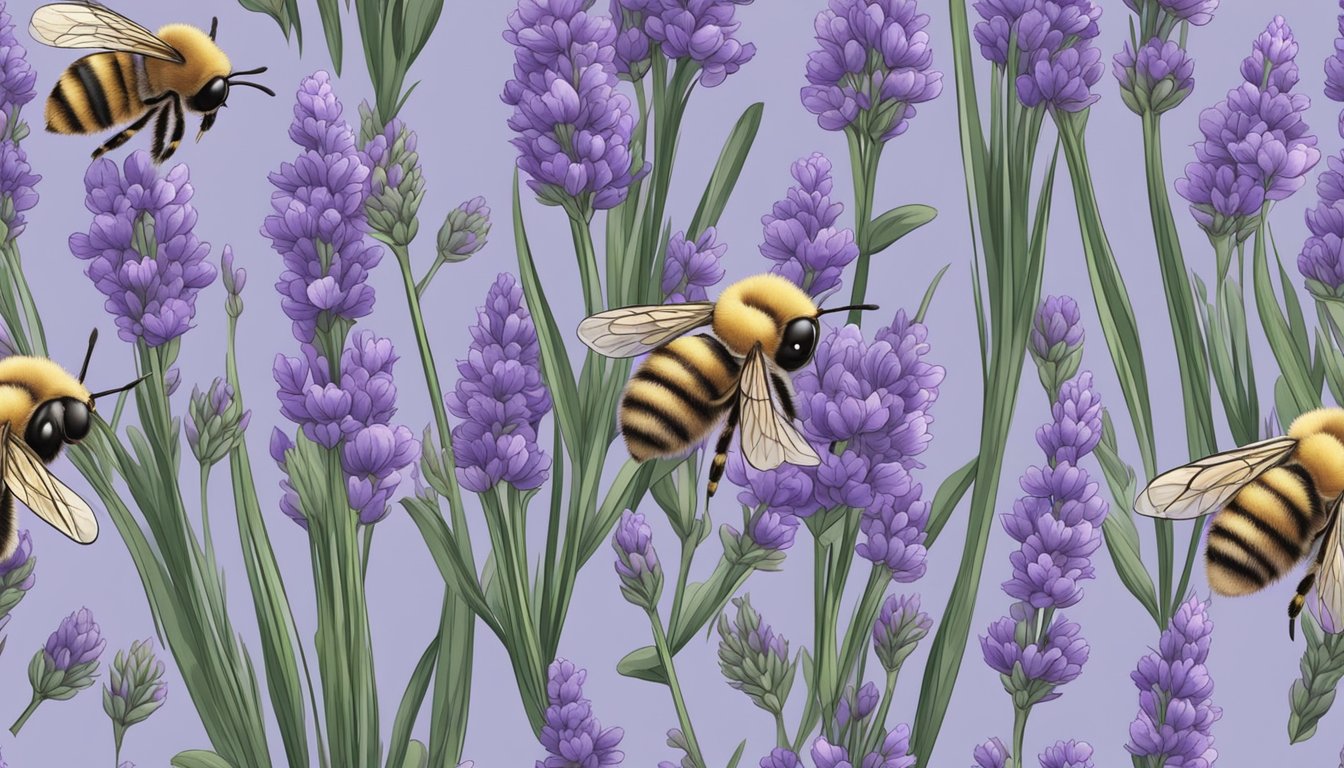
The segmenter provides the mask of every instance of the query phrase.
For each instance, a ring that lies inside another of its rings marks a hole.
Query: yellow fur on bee
[[[1344,491],[1344,443],[1328,432],[1318,432],[1302,437],[1296,448],[1295,457],[1312,476],[1319,494],[1326,499],[1334,498]]]
[[[78,380],[59,365],[45,357],[11,356],[0,360],[0,421],[10,422],[11,428],[21,433],[33,408],[42,402],[63,397],[69,397],[90,403],[90,392]]]
[[[1294,420],[1288,429],[1288,436],[1299,440],[1309,435],[1319,433],[1329,434],[1344,443],[1344,409],[1334,407],[1317,409],[1304,413]]]
[[[768,355],[773,355],[779,345],[781,333],[789,321],[803,317],[817,317],[817,308],[811,298],[789,279],[769,273],[746,278],[731,285],[722,292],[715,303],[713,318],[713,331],[736,355],[745,356],[759,342]]]
[[[158,30],[158,37],[181,53],[186,62],[180,63],[145,56],[144,63],[151,90],[157,94],[172,90],[182,97],[184,105],[211,80],[216,77],[227,77],[232,71],[228,57],[202,29],[186,24],[170,24]]]

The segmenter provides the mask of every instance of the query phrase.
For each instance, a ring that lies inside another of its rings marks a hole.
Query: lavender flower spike
[[[17,534],[17,543],[13,552],[7,557],[0,560],[0,618],[7,617],[35,584],[34,570],[38,559],[32,553],[32,541],[28,529],[22,529]]]
[[[295,339],[304,343],[315,343],[319,330],[328,331],[333,344],[339,344],[348,325],[370,313],[376,295],[367,280],[370,271],[381,260],[381,250],[365,242],[369,228],[364,207],[371,190],[370,173],[356,149],[356,131],[341,117],[343,109],[326,72],[319,71],[301,81],[289,134],[300,150],[299,156],[268,176],[276,190],[272,196],[273,213],[266,218],[262,231],[282,259],[283,269],[276,285],[283,311],[292,320]],[[339,349],[323,348],[322,353],[331,360],[339,356]]]
[[[859,255],[852,230],[835,227],[844,206],[830,197],[833,187],[831,162],[822,153],[814,153],[793,163],[790,172],[796,182],[762,219],[763,235],[760,253],[774,263],[770,271],[790,279],[815,298],[840,287],[842,270]]]
[[[0,139],[0,226],[0,241],[11,242],[23,232],[26,226],[25,212],[35,207],[39,199],[35,187],[42,177],[31,172],[26,153],[16,140]],[[11,119],[0,113],[0,137],[8,133],[8,125]],[[5,79],[6,71],[0,61],[0,80]],[[5,58],[4,48],[0,46],[0,59]],[[0,90],[6,86],[0,81]]]
[[[705,87],[715,87],[753,58],[757,48],[751,43],[742,43],[734,37],[741,24],[735,18],[735,5],[749,4],[752,0],[660,0],[644,4],[648,14],[644,28],[649,38],[659,45],[663,56],[695,63],[699,69],[698,82]]]
[[[151,640],[134,641],[128,651],[117,651],[110,673],[110,680],[103,690],[103,708],[113,723],[115,739],[119,750],[124,732],[133,725],[143,722],[161,707],[166,697],[166,686],[162,680],[165,665],[153,655]]]
[[[1194,60],[1174,41],[1164,41],[1156,36],[1140,47],[1136,55],[1128,41],[1124,41],[1121,52],[1113,58],[1113,71],[1119,83],[1122,99],[1132,112],[1141,115],[1149,113],[1158,114],[1171,110],[1183,103],[1194,88]]]
[[[663,573],[652,543],[652,532],[643,515],[625,510],[612,537],[612,545],[617,555],[615,568],[621,583],[621,591],[628,601],[646,611],[655,611],[663,586]]]
[[[629,145],[635,122],[628,98],[616,91],[615,28],[609,18],[589,13],[593,0],[519,0],[518,9],[509,16],[504,38],[515,47],[514,78],[506,83],[501,98],[515,109],[507,124],[518,135],[511,142],[519,151],[517,167],[528,176],[527,183],[543,203],[565,207],[572,218],[587,221],[594,209],[610,209],[625,200],[630,185],[648,171],[648,164],[635,168]]]
[[[1324,68],[1326,81],[1324,91],[1326,97],[1332,101],[1344,102],[1344,13],[1340,13],[1338,21],[1338,36],[1334,39],[1333,54],[1325,60]],[[1344,136],[1344,121],[1341,121],[1341,136]],[[1344,10],[1344,4],[1341,4],[1341,10]]]
[[[777,747],[772,750],[768,756],[762,757],[758,764],[759,768],[805,768],[797,754],[787,749]]]
[[[1079,633],[1080,626],[1057,615],[1045,635],[1045,643],[1032,642],[1023,647],[1017,641],[1017,622],[1009,617],[1001,618],[990,625],[986,636],[980,638],[983,655],[988,666],[1000,673],[1005,690],[1014,697],[1015,704],[1024,708],[1059,698],[1057,688],[1077,678],[1089,656],[1090,648]]]
[[[1213,13],[1219,6],[1219,0],[1157,0],[1157,5],[1168,14],[1179,21],[1187,21],[1194,26],[1201,26],[1206,25],[1212,21]]]
[[[17,116],[19,110],[35,97],[36,74],[27,59],[27,52],[16,36],[12,17],[7,10],[7,3],[0,3],[0,112],[12,118]],[[1,132],[8,138],[9,131]]]
[[[160,178],[147,152],[138,151],[127,157],[121,170],[106,157],[92,163],[85,174],[86,206],[95,216],[88,231],[70,235],[69,246],[74,256],[88,263],[84,272],[106,298],[105,309],[116,318],[119,338],[128,342],[142,341],[153,348],[183,336],[193,325],[197,293],[215,280],[216,269],[205,260],[210,248],[193,233],[198,218],[191,201],[194,194],[187,165],[178,164]]]
[[[445,263],[458,263],[466,260],[484,247],[491,228],[490,215],[491,211],[483,197],[478,196],[460,204],[448,214],[437,236],[438,258]]]
[[[1078,304],[1071,296],[1047,296],[1038,308],[1029,337],[1029,348],[1038,370],[1038,374],[1048,396],[1053,400],[1065,381],[1073,377],[1081,361],[1085,336]]]
[[[720,637],[718,655],[720,667],[730,686],[745,693],[758,707],[776,715],[781,715],[791,690],[797,663],[789,658],[788,642],[781,634],[777,634],[751,605],[748,595],[732,601],[737,610],[734,620],[730,623],[726,612],[719,616],[718,630]]]
[[[228,455],[240,442],[250,420],[251,411],[242,409],[241,404],[235,400],[233,387],[222,379],[216,378],[205,393],[194,387],[184,427],[190,448],[199,463],[206,467],[212,466]]]
[[[1344,299],[1344,153],[1327,158],[1327,168],[1320,176],[1317,183],[1318,205],[1305,213],[1306,223],[1311,234],[1304,244],[1298,259],[1299,270],[1306,279],[1306,286],[1312,294],[1322,301],[1335,301]],[[1326,61],[1326,97],[1344,102],[1344,13],[1340,13],[1338,22],[1339,34],[1335,40],[1335,54]],[[1341,113],[1340,133],[1344,137],[1344,113]]]
[[[583,685],[586,679],[586,672],[567,660],[558,659],[549,666],[547,692],[550,704],[544,713],[544,724],[539,735],[540,743],[550,755],[543,760],[536,761],[535,768],[597,768],[620,765],[625,755],[618,748],[624,732],[619,726],[603,729],[599,721],[593,716],[591,702],[583,696]]]
[[[800,91],[804,107],[817,116],[819,126],[832,131],[846,130],[876,142],[885,142],[905,132],[918,104],[931,101],[942,92],[942,73],[932,69],[932,52],[926,30],[930,17],[919,12],[915,0],[831,0],[815,20],[816,40],[820,47],[809,54],[806,75],[809,84]]]
[[[975,747],[973,754],[975,764],[972,768],[1005,768],[1010,756],[1008,747],[998,738],[993,738],[988,741]]]
[[[1213,765],[1219,753],[1213,748],[1211,727],[1222,715],[1221,709],[1211,703],[1213,684],[1205,664],[1209,650],[1213,625],[1207,614],[1207,605],[1193,596],[1180,606],[1161,636],[1157,651],[1142,658],[1131,676],[1139,692],[1139,714],[1130,727],[1130,740],[1125,747],[1133,756],[1150,758],[1154,764]]]
[[[444,397],[449,411],[462,421],[452,430],[458,479],[469,490],[482,494],[503,481],[525,491],[539,487],[548,475],[550,459],[536,443],[538,422],[551,409],[551,399],[543,383],[539,366],[540,350],[535,327],[523,301],[522,288],[511,274],[501,273],[489,289],[484,307],[478,311],[478,323],[471,328],[472,339],[467,358],[458,362],[460,377],[453,392]]]
[[[933,623],[928,615],[920,610],[920,600],[918,594],[907,597],[890,595],[884,603],[872,630],[873,646],[884,670],[890,672],[898,672],[904,661],[915,649],[917,645],[927,634]]]

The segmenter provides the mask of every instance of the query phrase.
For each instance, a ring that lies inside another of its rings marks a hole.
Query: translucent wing
[[[742,454],[750,465],[759,470],[773,469],[785,462],[801,466],[815,466],[820,464],[820,458],[805,437],[799,433],[789,418],[782,413],[774,401],[771,388],[769,364],[761,348],[758,344],[743,362],[738,385],[738,400]]]
[[[1344,494],[1332,503],[1327,532],[1321,542],[1320,562],[1315,581],[1316,616],[1326,631],[1332,633],[1344,632],[1344,528],[1339,518],[1344,499]]]
[[[45,521],[70,538],[82,544],[92,543],[97,537],[98,524],[89,505],[72,490],[55,477],[26,443],[9,433],[7,424],[4,429],[3,477],[6,488],[21,502]]]
[[[1217,511],[1227,504],[1240,489],[1264,472],[1286,460],[1296,446],[1297,440],[1285,436],[1257,442],[1198,460],[1159,475],[1139,494],[1133,511],[1146,516],[1173,519],[1189,519]]]
[[[581,322],[578,329],[579,338],[593,350],[605,356],[617,358],[634,357],[664,344],[696,328],[709,324],[713,316],[713,302],[690,302],[681,304],[634,306],[610,310],[590,316]]]
[[[30,22],[30,35],[37,41],[54,47],[82,49],[99,49],[128,52],[181,63],[185,61],[180,52],[147,29],[104,6],[93,3],[71,2],[43,5],[35,11]]]

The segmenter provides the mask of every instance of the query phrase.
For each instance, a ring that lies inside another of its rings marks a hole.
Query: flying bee
[[[632,458],[640,462],[651,458],[681,455],[702,441],[725,416],[707,482],[707,501],[716,492],[733,434],[740,427],[742,456],[757,470],[770,470],[785,462],[803,466],[818,466],[820,458],[792,423],[796,416],[792,387],[784,373],[799,370],[812,359],[820,334],[820,315],[852,309],[877,310],[873,305],[819,309],[809,296],[787,278],[764,273],[727,286],[716,301],[627,307],[596,314],[582,321],[577,332],[587,346],[606,357],[624,358],[649,353],[625,388],[619,407],[620,429]],[[710,326],[713,333],[686,334],[702,326]]]
[[[168,159],[176,151],[185,131],[185,109],[202,115],[197,141],[214,125],[219,109],[226,106],[231,86],[247,86],[275,96],[266,86],[235,78],[265,72],[266,66],[234,73],[226,54],[215,43],[218,19],[213,19],[208,33],[187,24],[169,24],[154,33],[102,5],[90,2],[44,4],[33,13],[29,32],[36,41],[59,48],[106,50],[79,58],[60,77],[45,105],[46,130],[64,134],[87,134],[130,123],[93,152],[94,159],[126,142],[154,119],[152,155],[156,164]]]
[[[1201,459],[1157,476],[1137,498],[1134,511],[1147,516],[1179,520],[1215,513],[1206,543],[1206,565],[1209,585],[1217,594],[1234,596],[1256,593],[1314,553],[1314,557],[1289,606],[1289,636],[1295,637],[1295,623],[1314,585],[1319,606],[1338,623],[1344,623],[1344,528],[1339,519],[1344,496],[1344,408],[1324,408],[1305,413],[1293,421],[1286,436],[1268,439]]]
[[[92,393],[82,384],[97,337],[96,329],[92,334],[78,379],[48,358],[16,355],[0,359],[0,485],[0,559],[10,556],[18,544],[14,502],[16,498],[57,530],[80,544],[90,544],[97,538],[98,524],[88,504],[47,470],[46,466],[56,459],[64,445],[78,443],[90,433],[96,399],[135,387],[143,378],[116,389]]]

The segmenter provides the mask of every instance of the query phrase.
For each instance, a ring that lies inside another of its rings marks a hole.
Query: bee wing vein
[[[742,454],[749,464],[759,470],[770,470],[785,462],[801,466],[815,466],[820,464],[820,458],[807,440],[774,403],[770,388],[770,377],[765,356],[758,344],[747,357],[743,365],[739,380],[739,400]]]
[[[579,338],[593,350],[607,357],[632,357],[655,348],[695,328],[709,324],[713,316],[713,302],[691,302],[683,304],[637,306],[610,310],[590,316],[581,322],[578,329]]]
[[[3,477],[5,485],[16,498],[45,521],[75,541],[86,544],[91,543],[96,539],[98,531],[97,521],[89,505],[77,494],[53,475],[29,446],[8,431],[6,426],[3,457]]]
[[[37,8],[30,21],[30,35],[37,41],[54,47],[80,49],[95,48],[128,52],[181,63],[185,60],[180,52],[144,27],[106,7],[93,3],[51,3]]]
[[[1146,516],[1170,519],[1189,519],[1216,511],[1226,505],[1239,490],[1269,469],[1280,464],[1290,456],[1297,443],[1294,438],[1278,437],[1212,455],[1158,475],[1136,498],[1134,510]]]

